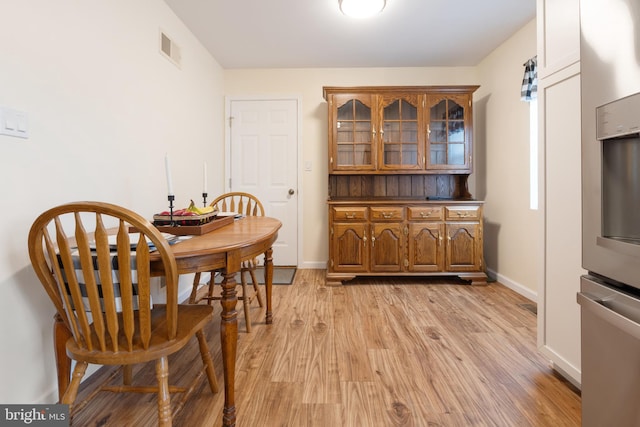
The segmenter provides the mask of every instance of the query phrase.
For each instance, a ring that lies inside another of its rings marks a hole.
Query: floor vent
[[[160,52],[168,59],[178,67],[180,68],[181,55],[180,54],[180,47],[176,44],[162,31],[160,33]]]

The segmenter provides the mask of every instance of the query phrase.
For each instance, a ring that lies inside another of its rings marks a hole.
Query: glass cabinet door
[[[334,96],[334,103],[336,121],[333,129],[335,145],[333,149],[332,170],[364,170],[375,169],[375,153],[373,149],[374,136],[373,132],[374,126],[372,122],[374,116],[372,110],[371,97],[367,95],[355,96]]]
[[[435,169],[453,169],[463,171],[470,169],[470,160],[469,145],[471,136],[466,127],[470,98],[466,95],[452,95],[429,98],[427,111],[428,117],[427,131],[428,159],[428,168]]]
[[[423,167],[423,149],[424,143],[419,131],[421,124],[419,108],[423,96],[418,95],[406,95],[408,96],[386,97],[381,95],[379,104],[380,118],[379,139],[381,147],[380,169],[418,169]]]

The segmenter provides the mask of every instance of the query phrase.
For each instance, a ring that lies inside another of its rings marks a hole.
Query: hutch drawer
[[[421,206],[417,207],[411,206],[408,209],[408,220],[443,220],[443,208],[439,206]]]
[[[480,206],[446,206],[445,209],[445,219],[448,221],[471,221],[469,220],[478,221],[481,217]]]
[[[388,207],[370,207],[371,221],[398,221],[404,219],[404,207]]]
[[[367,219],[367,207],[361,206],[347,206],[349,207],[341,206],[333,206],[332,209],[332,216],[334,221],[359,221]]]

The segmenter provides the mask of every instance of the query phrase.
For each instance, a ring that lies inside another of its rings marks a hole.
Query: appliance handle
[[[577,295],[577,300],[583,309],[589,310],[617,328],[634,337],[640,341],[640,325],[632,320],[603,305],[603,300],[598,300],[580,291]]]

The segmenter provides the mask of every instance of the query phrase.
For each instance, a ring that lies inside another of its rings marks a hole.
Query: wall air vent
[[[181,55],[180,54],[180,47],[172,40],[162,31],[160,31],[160,53],[168,59],[173,63],[180,68]]]

